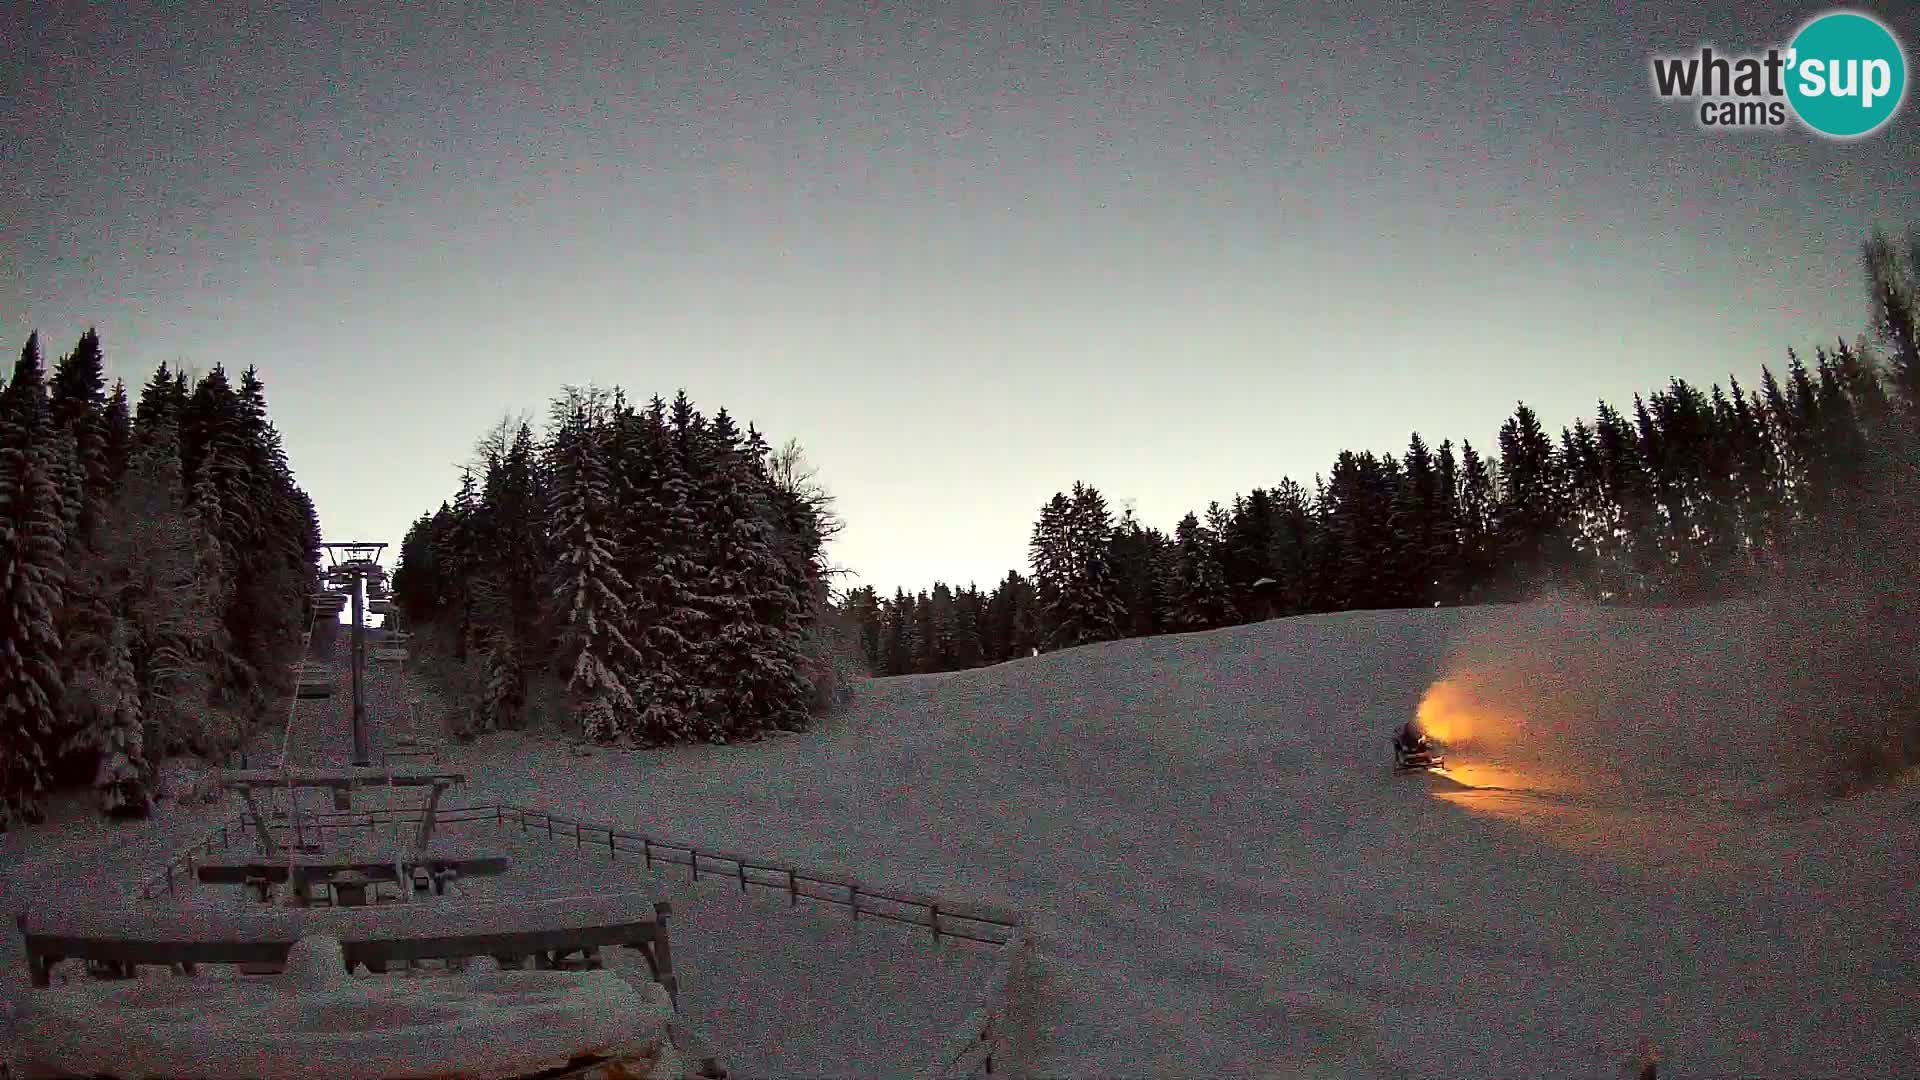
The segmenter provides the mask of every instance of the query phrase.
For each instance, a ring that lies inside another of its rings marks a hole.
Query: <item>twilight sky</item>
[[[1801,131],[1708,134],[1649,90],[1650,53],[1781,46],[1819,4],[1548,2],[834,3],[742,5],[572,2],[214,5],[179,19],[165,6],[14,5],[0,23],[0,327],[10,356],[35,328],[56,356],[97,324],[114,374],[138,385],[159,362],[260,367],[300,483],[315,497],[328,539],[400,539],[409,521],[451,495],[477,438],[505,413],[543,408],[564,383],[619,384],[638,397],[677,390],[804,445],[851,523],[833,556],[879,589],[999,578],[1018,565],[1040,503],[1082,479],[1166,529],[1186,510],[1291,476],[1308,486],[1342,448],[1400,452],[1411,431],[1485,445],[1521,397],[1554,429],[1668,379],[1757,381],[1760,366],[1862,329],[1858,247],[1870,225],[1920,222],[1920,103],[1863,143],[1829,143]],[[1883,3],[1873,9],[1920,55],[1920,19]]]

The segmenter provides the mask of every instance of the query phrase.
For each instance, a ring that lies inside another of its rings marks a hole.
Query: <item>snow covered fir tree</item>
[[[90,330],[48,373],[37,334],[29,338],[0,395],[0,692],[0,828],[41,819],[48,795],[63,788],[94,784],[105,810],[127,816],[146,812],[159,760],[182,752],[216,757],[235,747],[290,686],[288,672],[302,641],[308,598],[317,583],[319,529],[312,503],[294,481],[257,372],[249,368],[236,388],[219,366],[197,380],[161,365],[131,409],[124,384],[106,387],[103,344]]]
[[[614,503],[595,423],[578,405],[553,435],[553,519],[556,566],[553,605],[560,627],[559,656],[561,670],[568,672],[566,690],[587,737],[603,741],[613,737],[635,710],[623,672],[639,671],[639,656],[626,637],[628,585],[614,564],[612,526]]]
[[[478,479],[468,472],[454,498],[415,523],[403,541],[393,594],[408,625],[453,663],[475,705],[468,729],[522,727],[543,706],[591,740],[637,745],[733,741],[771,730],[804,730],[814,710],[832,699],[836,679],[830,648],[818,622],[827,598],[824,544],[835,524],[826,498],[808,482],[791,445],[778,456],[752,428],[743,432],[725,409],[705,416],[682,394],[637,408],[619,390],[571,389],[555,403],[547,432],[538,439],[529,424],[501,428],[483,441]]]
[[[117,617],[113,624],[105,670],[94,674],[93,706],[99,719],[92,727],[98,732],[98,763],[95,783],[106,811],[119,816],[145,816],[151,802],[145,779],[144,720],[141,710],[140,689],[134,673],[127,623]]]

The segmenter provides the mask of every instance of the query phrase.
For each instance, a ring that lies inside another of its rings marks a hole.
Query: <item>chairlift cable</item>
[[[303,636],[301,652],[295,667],[295,692],[290,700],[287,720],[284,727],[279,767],[282,778],[287,781],[287,808],[289,823],[294,830],[296,843],[301,842],[298,800],[293,787],[292,766],[290,761],[291,737],[296,722],[299,697],[298,686],[304,677],[314,632],[322,615],[322,609],[316,605]],[[288,861],[289,883],[291,886],[293,869],[293,845],[288,845]]]

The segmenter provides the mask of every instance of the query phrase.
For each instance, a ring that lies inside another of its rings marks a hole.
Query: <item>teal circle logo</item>
[[[1887,27],[1870,16],[1843,10],[1818,17],[1804,25],[1789,46],[1787,96],[1794,111],[1804,123],[1818,133],[1837,139],[1853,139],[1871,134],[1886,124],[1900,108],[1906,95],[1907,63],[1904,48]]]

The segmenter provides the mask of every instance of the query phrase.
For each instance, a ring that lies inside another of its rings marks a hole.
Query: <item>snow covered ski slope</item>
[[[971,672],[872,681],[815,732],[751,745],[571,756],[561,744],[522,734],[491,735],[456,756],[473,773],[472,793],[806,865],[843,868],[879,884],[1014,905],[1028,913],[1038,964],[1017,1023],[1017,1064],[1036,1076],[1616,1077],[1644,1038],[1660,1048],[1664,1075],[1900,1077],[1920,1058],[1920,928],[1912,886],[1920,872],[1920,784],[1835,803],[1802,793],[1772,647],[1743,636],[1752,618],[1737,611],[1598,613],[1533,607],[1349,613],[1080,648]],[[100,875],[99,858],[159,863],[161,822],[117,835],[87,823],[62,852],[57,829],[0,836],[5,891]],[[846,1061],[844,1049],[744,1046],[751,1032],[786,1041],[837,1037],[813,1001],[805,1025],[783,1026],[771,1000],[703,1020],[732,1034],[732,1061]],[[1388,739],[1421,706],[1447,757],[1447,774],[1394,773]],[[829,937],[771,932],[739,949],[820,949]],[[863,923],[855,933],[898,937],[903,973],[931,943]],[[716,991],[727,959],[686,955]],[[766,970],[808,971],[799,955]]]
[[[1826,807],[1796,794],[1774,741],[1741,735],[1772,707],[1765,645],[1740,645],[1737,612],[1608,613],[1485,608],[1351,613],[1075,649],[977,671],[876,681],[816,733],[757,744],[578,759],[515,735],[479,747],[477,787],[554,808],[588,805],[664,834],[847,868],[877,881],[1010,903],[1030,913],[1039,959],[1023,1062],[1038,1076],[1615,1076],[1644,1038],[1657,1045],[1672,1075],[1896,1076],[1920,1059],[1920,933],[1910,889],[1918,866],[1913,788]],[[1393,773],[1389,736],[1426,699],[1430,728],[1447,743],[1449,776]]]

